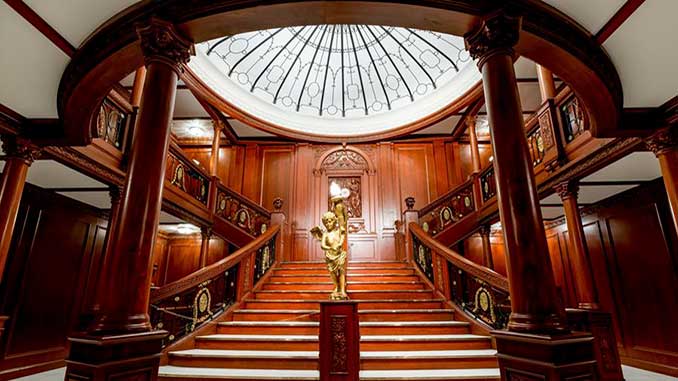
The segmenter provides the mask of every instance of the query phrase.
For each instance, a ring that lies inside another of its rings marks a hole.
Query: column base
[[[499,364],[501,372],[501,381],[593,381],[598,380],[596,369],[596,362],[593,347],[594,338],[590,334],[578,332],[553,336],[522,333],[507,331],[492,331],[491,333],[496,342]]]
[[[612,318],[610,313],[598,310],[576,309],[566,309],[569,325],[577,331],[590,332],[594,338],[594,352],[597,363],[598,376],[600,381],[624,381],[620,359],[615,335],[612,324]]]
[[[70,350],[67,360],[66,380],[112,381],[156,381],[160,362],[163,338],[167,335],[167,331],[153,331],[148,332],[97,337],[83,335],[69,338]]]
[[[4,316],[0,315],[0,338],[2,338],[4,331],[4,327],[6,322],[9,318],[9,316]]]

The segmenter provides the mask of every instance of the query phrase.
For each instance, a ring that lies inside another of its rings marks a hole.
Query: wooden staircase
[[[438,299],[410,265],[400,262],[352,262],[348,269],[348,292],[351,299],[359,302],[361,366],[361,380],[499,380],[496,351],[491,348],[491,337],[471,334],[469,323],[454,320],[454,311],[445,307],[444,300]],[[216,334],[196,338],[195,349],[169,352],[169,365],[160,368],[160,380],[319,380],[318,359],[319,301],[328,299],[332,286],[324,263],[310,262],[292,262],[280,264],[257,292],[232,314],[232,321],[220,322]]]

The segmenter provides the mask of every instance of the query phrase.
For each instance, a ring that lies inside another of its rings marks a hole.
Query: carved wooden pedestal
[[[319,347],[319,359],[320,381],[359,381],[359,363],[360,359],[359,346],[360,339],[357,303],[350,301],[327,301],[321,303]]]
[[[594,339],[589,333],[583,333],[579,332],[554,336],[522,333],[507,331],[493,331],[491,336],[495,337],[502,381],[597,381],[596,364],[593,347]]]
[[[611,314],[609,313],[597,310],[575,309],[566,309],[569,325],[573,330],[585,332],[590,332],[594,338],[594,352],[597,363],[598,376],[599,380],[610,381],[623,381],[623,377],[620,358],[618,352],[616,338],[613,330]]]
[[[167,334],[166,330],[113,336],[94,337],[82,336],[69,338],[71,347],[67,365],[66,381],[107,381],[111,380],[120,381],[155,381],[157,378],[162,346],[162,340]]]

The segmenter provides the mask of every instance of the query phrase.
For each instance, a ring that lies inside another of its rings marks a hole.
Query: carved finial
[[[14,136],[2,136],[2,147],[6,156],[10,158],[18,158],[23,160],[28,165],[30,165],[40,156],[41,152],[40,148],[36,146],[26,139]]]
[[[181,35],[175,28],[173,24],[153,17],[147,25],[141,25],[137,27],[137,33],[141,42],[141,47],[146,65],[154,61],[160,61],[170,66],[179,71],[182,64],[187,63],[194,51],[192,42]]]
[[[273,206],[275,211],[279,211],[282,209],[283,205],[283,199],[280,197],[276,197],[273,201]]]
[[[486,17],[478,28],[471,32],[465,35],[465,47],[473,58],[478,60],[478,67],[482,67],[486,59],[498,53],[513,55],[513,46],[518,42],[521,25],[521,18],[508,15],[504,10],[493,14]]]
[[[672,150],[675,150],[678,146],[678,128],[666,128],[656,133],[644,141],[648,149],[658,156]]]
[[[578,194],[579,187],[577,181],[566,181],[557,185],[553,188],[559,195],[562,201],[569,198],[577,198]]]
[[[405,199],[405,203],[407,207],[407,210],[412,210],[414,207],[416,202],[414,197],[410,196],[406,198]]]

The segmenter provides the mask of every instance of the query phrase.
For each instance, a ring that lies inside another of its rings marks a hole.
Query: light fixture
[[[196,233],[200,231],[201,230],[197,227],[191,224],[178,224],[176,228],[176,232],[183,235],[188,235]]]
[[[188,132],[190,135],[195,137],[203,135],[203,130],[200,124],[200,120],[195,120],[191,121],[188,128]]]

